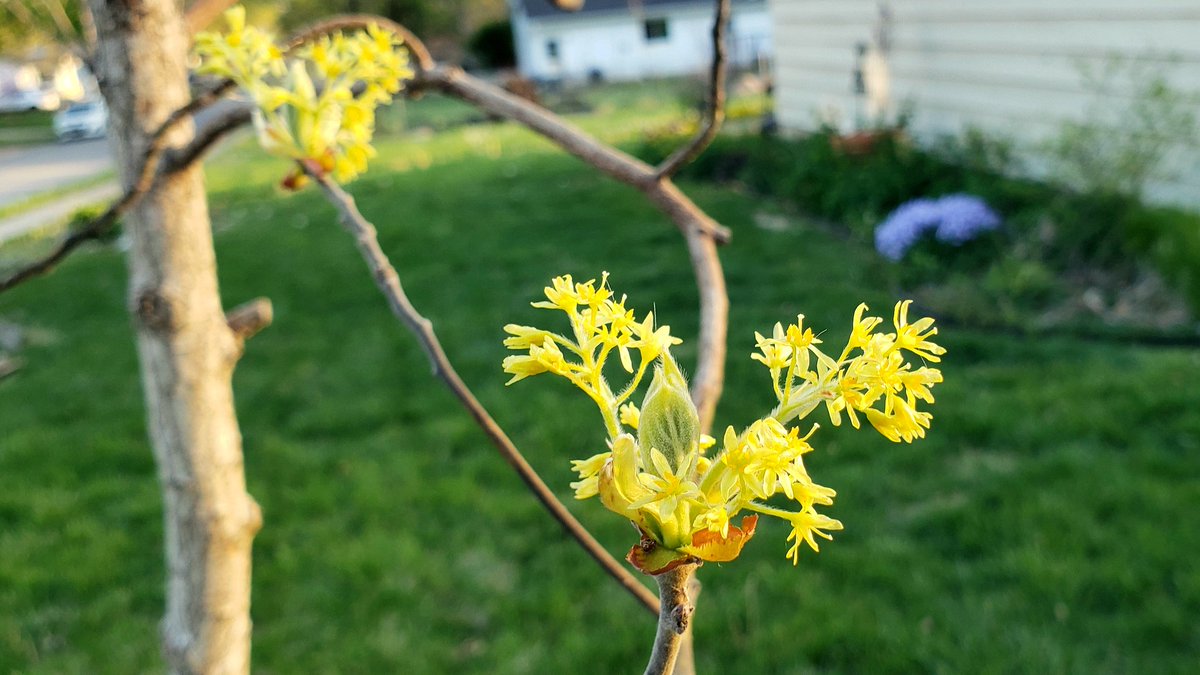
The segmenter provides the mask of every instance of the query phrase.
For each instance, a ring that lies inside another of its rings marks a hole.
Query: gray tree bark
[[[165,655],[172,673],[232,674],[249,672],[251,542],[261,523],[259,509],[245,489],[241,438],[235,414],[231,384],[233,369],[241,351],[241,338],[228,326],[219,298],[214,253],[201,169],[197,165],[168,175],[124,219],[132,245],[128,255],[130,309],[135,327],[150,439],[155,454],[164,501],[167,606],[161,629]],[[122,183],[129,189],[153,131],[189,98],[185,60],[189,42],[175,0],[89,0],[98,33],[96,69],[110,112],[111,133]],[[183,144],[192,133],[188,123],[171,142]]]

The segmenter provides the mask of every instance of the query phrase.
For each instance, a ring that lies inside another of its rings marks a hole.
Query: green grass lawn
[[[705,566],[696,626],[698,666],[703,673],[1191,673],[1200,657],[1200,526],[1200,353],[1065,339],[1020,340],[983,331],[955,330],[941,336],[949,349],[930,438],[915,445],[893,445],[874,432],[827,427],[814,436],[813,477],[840,492],[831,513],[846,530],[795,569],[784,559],[786,526],[767,521],[736,563]],[[415,341],[394,321],[330,208],[312,191],[285,197],[273,187],[288,167],[246,146],[216,159],[208,172],[223,291],[228,307],[262,294],[275,301],[276,323],[249,343],[234,382],[244,438],[249,489],[262,505],[266,523],[255,544],[254,659],[259,673],[621,673],[641,670],[653,636],[653,619],[608,581],[547,516],[447,393],[431,377]],[[120,254],[97,249],[71,261],[55,274],[0,297],[0,317],[30,326],[25,369],[0,385],[0,670],[21,673],[160,673],[157,625],[163,603],[160,504],[144,420]],[[598,276],[603,269],[635,308],[652,309],[685,340],[696,333],[696,294],[681,237],[635,192],[605,179],[510,125],[477,125],[419,138],[384,139],[372,171],[349,188],[376,224],[415,304],[432,319],[461,374],[559,494],[569,498],[569,460],[599,452],[605,433],[592,405],[563,382],[539,377],[505,389],[502,324],[546,322],[554,315],[528,307],[552,275]],[[767,372],[749,359],[754,332],[800,313],[833,344],[845,336],[855,305],[863,299],[885,315],[892,304],[871,253],[761,199],[699,183],[683,187],[735,234],[723,252],[732,306],[728,383],[717,425],[749,423],[773,403]],[[632,103],[578,121],[626,141],[680,110],[635,97]],[[632,529],[592,500],[570,506],[615,555],[635,541]],[[677,349],[683,364],[694,363],[693,340]]]
[[[54,113],[41,111],[0,113],[0,147],[11,145],[19,145],[48,142],[55,140],[51,123]]]

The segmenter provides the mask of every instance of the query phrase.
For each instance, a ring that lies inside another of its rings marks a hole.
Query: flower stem
[[[673,671],[694,610],[694,606],[688,594],[688,586],[698,565],[694,564],[685,564],[655,577],[658,584],[660,597],[660,608],[656,638],[645,675],[670,675]]]

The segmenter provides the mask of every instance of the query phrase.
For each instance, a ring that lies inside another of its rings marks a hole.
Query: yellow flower
[[[504,326],[504,331],[513,336],[503,341],[504,346],[510,349],[527,349],[533,345],[541,345],[547,337],[552,336],[549,332],[541,329],[513,324],[508,324]]]
[[[940,362],[940,355],[945,354],[945,349],[927,339],[937,334],[937,329],[932,327],[934,320],[930,318],[923,318],[910,325],[907,320],[908,309],[912,301],[906,300],[896,305],[894,316],[894,323],[896,330],[896,342],[898,347],[909,351],[924,359],[933,362]]]
[[[698,486],[690,479],[694,466],[694,456],[686,463],[674,469],[665,455],[655,448],[651,448],[650,455],[654,470],[639,474],[638,479],[650,494],[630,506],[636,509],[645,508],[654,512],[660,521],[667,522],[674,518],[680,506],[689,502],[698,502],[701,498]]]
[[[612,455],[611,451],[595,455],[585,460],[572,460],[572,469],[580,475],[580,480],[569,485],[575,490],[575,498],[580,500],[589,498],[598,494],[599,487],[598,478],[599,474]]]
[[[531,376],[547,372],[548,369],[538,358],[528,355],[514,355],[505,358],[503,362],[503,371],[514,376],[506,384],[510,385],[521,380]]]
[[[847,351],[856,348],[864,348],[871,339],[872,332],[883,320],[877,317],[864,317],[863,315],[869,308],[865,303],[861,303],[856,309],[853,319],[852,332],[847,344]]]
[[[640,415],[640,411],[638,407],[631,403],[621,406],[619,410],[620,418],[620,422],[624,425],[632,429],[637,429],[639,425]]]
[[[702,512],[697,518],[692,528],[696,530],[706,530],[721,534],[722,537],[727,537],[729,532],[730,522],[730,514],[726,506],[720,504]]]
[[[669,326],[654,327],[652,313],[641,323],[634,320],[634,312],[625,306],[626,298],[615,300],[604,272],[598,285],[595,279],[577,284],[569,274],[554,278],[544,290],[545,300],[531,303],[534,308],[562,311],[567,315],[571,330],[568,337],[533,327],[510,324],[504,328],[512,336],[505,339],[505,347],[517,350],[529,350],[529,356],[541,360],[544,368],[536,371],[524,358],[510,357],[504,361],[505,371],[515,375],[510,384],[530,375],[551,372],[564,376],[581,389],[599,406],[611,439],[623,432],[622,424],[636,429],[640,421],[636,409],[622,412],[621,407],[638,388],[648,368],[661,358],[669,358],[668,348],[682,341],[670,336]],[[611,389],[603,372],[608,358],[614,352],[618,355],[622,368],[633,376],[617,393]],[[634,365],[634,349],[639,362]]]
[[[793,561],[794,565],[798,564],[800,545],[805,542],[814,552],[819,552],[819,547],[813,535],[832,541],[832,536],[825,531],[835,531],[843,529],[843,523],[810,510],[805,510],[791,515],[790,520],[793,529],[786,540],[795,542],[787,552],[786,557]]]

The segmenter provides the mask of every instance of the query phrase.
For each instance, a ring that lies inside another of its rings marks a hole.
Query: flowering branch
[[[731,13],[730,0],[716,0],[716,13],[712,30],[713,60],[709,79],[710,89],[702,127],[692,139],[665,159],[657,168],[656,175],[660,178],[672,176],[683,166],[695,159],[715,138],[725,117],[726,59],[727,61],[725,35]]]
[[[386,299],[394,315],[415,335],[432,366],[434,375],[443,381],[533,493],[570,536],[616,581],[650,611],[659,612],[659,600],[604,549],[561,503],[461,379],[445,354],[430,321],[418,312],[407,297],[396,271],[378,244],[375,227],[359,213],[353,199],[316,166],[306,162],[301,167],[338,211],[342,225],[353,238],[379,289]]]
[[[150,136],[134,181],[101,215],[76,229],[47,254],[23,266],[0,281],[0,294],[30,279],[50,272],[65,258],[85,243],[102,238],[109,233],[123,215],[135,207],[166,176],[189,167],[220,139],[250,119],[250,109],[243,106],[232,107],[196,131],[188,144],[174,150],[168,147],[174,134],[185,122],[193,120],[196,114],[220,100],[238,86],[232,79],[224,78],[169,115]],[[310,41],[337,29],[335,22],[324,22],[303,31],[291,40],[285,54],[290,54]],[[418,63],[427,63],[431,61],[419,40],[413,37]],[[407,36],[408,30],[395,26]]]

